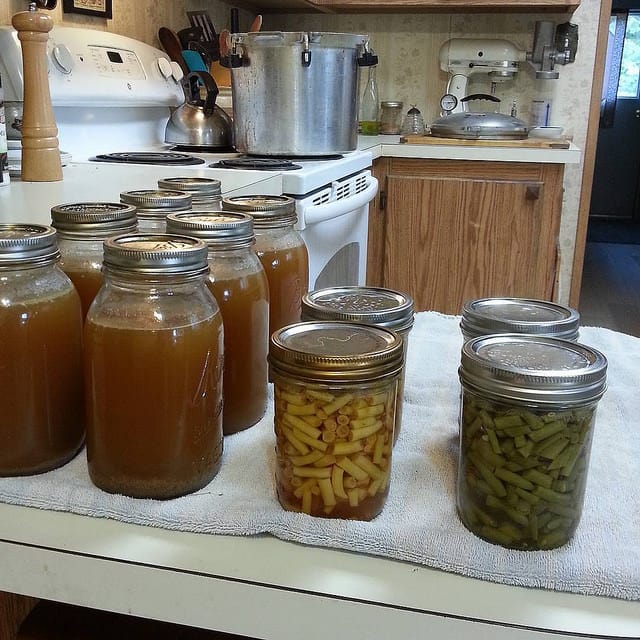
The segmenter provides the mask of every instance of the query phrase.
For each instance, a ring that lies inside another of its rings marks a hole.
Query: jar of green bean
[[[582,514],[597,403],[605,392],[607,362],[604,355],[591,347],[562,339],[511,334],[485,336],[469,340],[463,346],[459,372],[462,389],[460,443],[457,484],[457,510],[462,523],[480,538],[505,547],[522,550],[545,550],[562,546],[572,538]]]

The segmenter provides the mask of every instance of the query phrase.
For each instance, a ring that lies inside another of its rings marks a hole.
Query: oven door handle
[[[309,225],[315,224],[339,217],[356,210],[368,204],[376,195],[378,188],[378,180],[372,176],[368,176],[369,181],[366,189],[352,196],[322,204],[308,206],[298,204],[297,212],[300,226],[303,228]]]

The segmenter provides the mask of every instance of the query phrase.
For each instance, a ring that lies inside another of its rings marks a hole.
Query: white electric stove
[[[163,51],[129,38],[111,33],[81,28],[56,27],[51,31],[48,45],[50,93],[57,125],[64,177],[62,183],[22,183],[19,179],[20,146],[19,133],[12,127],[15,116],[21,112],[23,85],[21,48],[14,29],[0,26],[0,75],[3,79],[12,181],[9,188],[0,190],[0,220],[27,218],[48,223],[50,206],[73,201],[117,201],[122,190],[156,188],[158,179],[182,176],[204,176],[220,180],[223,196],[250,194],[286,194],[296,199],[299,228],[310,252],[310,288],[365,283],[368,216],[368,205],[377,192],[377,182],[369,170],[373,160],[370,151],[357,151],[330,158],[247,159],[259,164],[264,161],[283,160],[289,166],[228,168],[222,163],[241,157],[234,150],[212,151],[175,149],[164,141],[164,130],[172,109],[184,102],[180,69]],[[97,157],[110,154],[143,155],[126,162],[96,161]],[[149,164],[152,156],[160,156],[158,164]]]

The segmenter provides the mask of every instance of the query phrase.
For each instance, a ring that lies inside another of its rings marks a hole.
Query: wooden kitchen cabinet
[[[392,12],[396,13],[445,12],[456,12],[461,11],[467,13],[491,11],[530,12],[552,12],[559,13],[575,11],[580,4],[580,0],[222,0],[226,3],[249,10],[266,13],[287,11],[292,12],[357,13],[373,13]]]
[[[400,158],[379,158],[374,165],[374,173],[380,182],[380,190],[370,208],[367,283],[372,286],[382,286],[406,292],[414,298],[416,310],[434,310],[449,314],[459,314],[464,301],[487,296],[516,296],[550,300],[554,298],[558,252],[557,248],[561,210],[564,168],[563,164]]]

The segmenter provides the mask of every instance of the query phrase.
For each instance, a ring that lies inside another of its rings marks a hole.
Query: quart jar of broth
[[[221,181],[216,179],[192,176],[194,177],[171,177],[162,179],[158,181],[158,185],[159,189],[183,191],[181,192],[189,193],[192,197],[192,210],[197,211],[217,211],[222,209]]]
[[[517,333],[573,340],[577,340],[579,336],[580,315],[576,310],[550,301],[520,298],[501,298],[482,298],[466,302],[462,309],[460,326],[464,339],[499,333]]]
[[[138,230],[143,233],[166,233],[166,216],[170,213],[192,210],[192,195],[179,190],[159,189],[144,189],[121,192],[120,202],[135,206],[138,219]]]
[[[87,454],[89,473],[94,484],[105,491],[141,498],[168,499],[192,492],[206,485],[216,474],[220,466],[223,447],[222,406],[223,331],[221,315],[216,302],[206,285],[208,270],[206,245],[198,239],[174,235],[133,234],[104,240],[103,283],[85,320],[85,385],[87,392]]]
[[[85,317],[90,305],[102,284],[103,239],[113,236],[135,232],[137,228],[136,208],[122,203],[96,202],[84,202],[58,205],[51,208],[52,226],[58,231],[58,243],[61,254],[61,259],[59,265],[72,281],[81,298],[83,316]]]
[[[217,301],[222,315],[224,330],[224,364],[223,387],[224,397],[223,420],[223,433],[228,435],[251,427],[261,419],[266,409],[268,388],[267,359],[269,344],[268,284],[262,264],[253,250],[255,241],[252,216],[235,212],[216,212],[170,214],[167,218],[167,232],[197,237],[208,245],[208,258],[210,270],[207,283]]]
[[[594,349],[568,340],[513,334],[499,334],[469,339],[463,346],[459,373],[462,386],[461,426],[457,488],[457,510],[463,524],[476,535],[492,543],[519,550],[547,550],[561,546],[571,539],[578,525],[582,512],[597,403],[605,391],[607,362],[605,356]]]
[[[340,320],[370,324],[394,330],[400,334],[403,340],[405,363],[409,344],[409,335],[414,322],[414,308],[413,299],[408,295],[394,290],[376,287],[345,286],[317,289],[304,295],[302,299],[302,320]],[[394,444],[397,440],[401,427],[405,372],[404,366],[400,376],[396,412],[396,421],[394,433]]]
[[[285,327],[271,335],[269,360],[271,379],[274,385],[276,452],[276,485],[279,502],[285,509],[322,517],[371,520],[383,509],[389,489],[397,390],[404,359],[402,339],[395,331],[368,325],[339,321],[333,322],[305,322]]]
[[[82,359],[82,315],[79,297],[71,281],[57,264],[60,256],[56,241],[56,231],[49,226],[26,224],[0,224],[0,368],[0,387],[3,400],[0,415],[0,476],[9,476],[41,473],[63,465],[76,454],[84,442],[84,409]]]
[[[287,196],[255,195],[257,196],[239,196],[223,199],[224,210],[239,211],[251,215],[254,221],[254,230],[256,238],[255,250],[265,270],[269,284],[270,296],[270,334],[286,325],[299,322],[301,318],[301,297],[308,291],[309,277],[309,261],[307,248],[303,238],[295,228],[297,217],[294,200]]]

